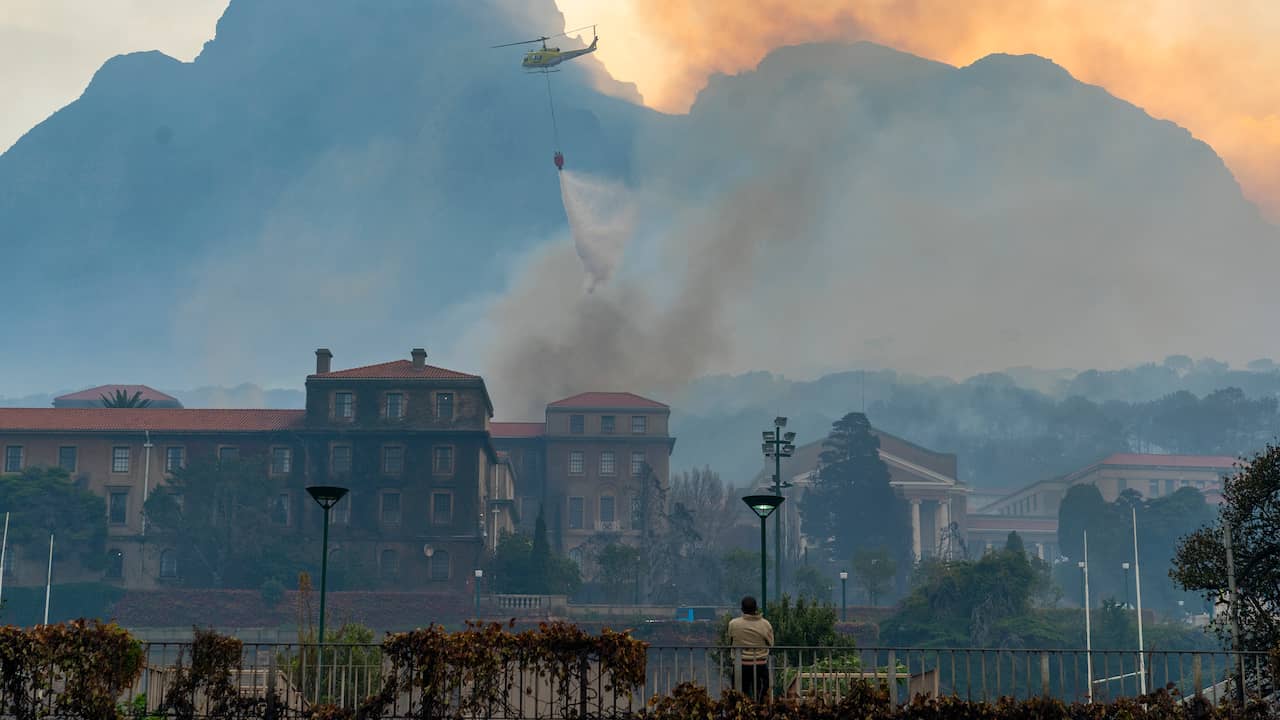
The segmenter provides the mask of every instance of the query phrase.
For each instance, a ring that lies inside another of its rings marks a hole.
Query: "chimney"
[[[425,349],[421,348],[414,348],[411,352],[413,367],[416,370],[424,370],[427,353]]]
[[[330,372],[331,368],[331,362],[333,355],[329,349],[325,348],[320,348],[315,351],[316,357],[316,374],[325,374]]]

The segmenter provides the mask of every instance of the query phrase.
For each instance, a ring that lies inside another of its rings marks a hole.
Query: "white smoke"
[[[562,199],[576,250],[586,272],[585,289],[589,294],[608,281],[620,264],[627,243],[634,231],[636,218],[635,205],[628,190],[620,183],[582,174],[564,171],[559,173]]]

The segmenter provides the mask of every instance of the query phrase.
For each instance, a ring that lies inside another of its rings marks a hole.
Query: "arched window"
[[[399,552],[395,549],[388,548],[381,551],[379,558],[380,573],[383,579],[393,579],[399,576]]]
[[[451,559],[448,551],[440,549],[436,549],[430,558],[430,577],[432,581],[445,581],[449,580],[451,573]]]
[[[160,578],[178,578],[178,569],[177,554],[173,549],[162,550],[160,557]]]
[[[106,573],[106,577],[112,579],[121,579],[123,575],[124,556],[122,551],[118,549],[113,548],[108,551]]]

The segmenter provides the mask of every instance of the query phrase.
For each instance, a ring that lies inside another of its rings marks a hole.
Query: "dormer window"
[[[338,392],[334,394],[334,418],[340,420],[351,420],[354,416],[354,400],[353,393],[349,392]]]
[[[385,417],[388,419],[401,419],[404,415],[404,394],[395,392],[386,394],[385,409]]]

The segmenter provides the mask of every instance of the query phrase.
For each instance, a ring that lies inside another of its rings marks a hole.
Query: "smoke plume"
[[[770,51],[780,46],[823,40],[869,40],[955,65],[965,65],[990,53],[1037,54],[1054,60],[1085,82],[1094,83],[1158,116],[1174,120],[1211,144],[1224,157],[1250,197],[1274,219],[1280,218],[1280,85],[1263,80],[1280,71],[1280,5],[1262,0],[1240,0],[1227,13],[1214,3],[1155,0],[1133,3],[1038,0],[884,0],[731,1],[631,0],[602,7],[579,0],[559,0],[566,14],[592,17],[609,29],[598,54],[616,79],[636,83],[649,106],[672,112],[685,112],[710,75],[751,69]]]

